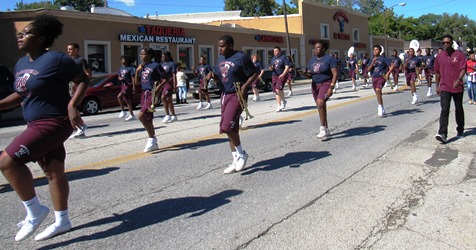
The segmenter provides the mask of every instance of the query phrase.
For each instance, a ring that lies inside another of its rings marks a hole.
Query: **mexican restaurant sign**
[[[162,26],[142,25],[144,26],[139,26],[138,31],[142,34],[120,34],[118,39],[122,42],[141,42],[164,43],[192,44],[196,43],[196,38],[190,37],[186,37],[184,28],[170,27]]]

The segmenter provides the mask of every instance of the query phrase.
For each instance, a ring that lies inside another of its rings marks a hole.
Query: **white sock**
[[[429,87],[428,90],[430,92],[432,92],[432,87]]]
[[[27,217],[31,219],[38,217],[41,211],[42,207],[42,206],[37,197],[36,195],[35,197],[27,201],[22,201],[23,204],[27,212]]]
[[[233,159],[237,158],[237,154],[236,151],[233,151],[232,154]]]
[[[69,219],[68,210],[66,209],[67,210],[59,211],[54,211],[55,219],[55,225],[59,226],[63,226],[69,223]]]
[[[417,97],[415,96],[417,96],[416,92],[412,94],[414,95],[413,96]]]
[[[243,154],[243,150],[241,144],[240,145],[235,147],[236,151],[237,156],[238,155],[242,155]]]

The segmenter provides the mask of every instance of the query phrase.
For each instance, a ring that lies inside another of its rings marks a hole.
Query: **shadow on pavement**
[[[117,167],[108,167],[110,168],[98,169],[92,169],[69,172],[65,174],[69,182],[77,180],[82,179],[100,176],[108,174],[111,172],[120,169]],[[35,178],[34,183],[35,187],[48,185],[48,181],[45,177],[41,177],[36,179]],[[3,184],[5,185],[0,185],[0,193],[4,193],[13,191],[13,190],[9,184]]]
[[[72,231],[75,231],[87,228],[100,228],[107,227],[106,224],[121,222],[121,223],[106,230],[82,236],[65,241],[38,248],[36,249],[50,249],[62,247],[81,242],[103,239],[121,234],[126,233],[152,225],[183,215],[191,213],[187,218],[199,216],[231,202],[230,198],[239,195],[244,192],[240,190],[229,189],[208,197],[188,197],[169,199],[156,202],[142,206],[121,214],[113,214],[109,217],[96,220],[73,228]]]
[[[390,113],[387,113],[383,116],[386,117],[397,116],[401,115],[405,115],[419,113],[424,112],[419,109],[402,109],[404,110],[400,110],[394,111]]]
[[[152,152],[152,154],[157,154],[164,151],[176,151],[185,149],[189,149],[193,150],[216,144],[225,143],[229,142],[228,138],[215,138],[213,139],[208,139],[189,143],[173,145],[169,147],[162,149],[157,150]]]
[[[353,128],[336,133],[332,134],[332,139],[338,138],[342,138],[354,136],[364,136],[384,131],[386,127],[385,125],[376,125],[378,126],[370,127],[361,127]]]
[[[194,120],[205,119],[212,118],[221,117],[221,114],[217,114],[219,115],[208,115],[200,116],[192,117],[180,120],[181,121]],[[201,111],[196,111],[199,112]]]
[[[268,159],[263,161],[258,162],[245,169],[242,173],[242,175],[249,175],[261,171],[271,171],[285,167],[296,168],[300,167],[302,164],[318,160],[322,158],[327,157],[331,155],[328,151],[321,151],[317,152],[307,151],[301,152],[292,152],[280,157],[272,159]]]
[[[316,109],[317,112],[317,110],[316,106],[312,105],[314,106],[305,106],[288,109],[285,109],[284,112],[295,111],[300,111],[311,110]]]
[[[251,129],[262,128],[274,126],[278,126],[288,124],[292,124],[298,122],[302,122],[299,120],[289,120],[291,121],[286,121],[270,122],[263,124],[252,125],[244,127],[241,129],[244,130]]]
[[[346,96],[338,97],[334,97],[335,93],[332,97],[330,97],[329,101],[335,100],[339,100],[350,99],[360,98],[360,96]]]

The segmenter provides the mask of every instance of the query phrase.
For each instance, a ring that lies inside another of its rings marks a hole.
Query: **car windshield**
[[[94,77],[90,80],[89,87],[96,87],[100,85],[107,77],[108,79],[108,76],[106,75],[104,76]]]

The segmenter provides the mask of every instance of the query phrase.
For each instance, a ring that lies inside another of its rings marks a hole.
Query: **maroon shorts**
[[[410,86],[410,82],[412,82],[413,80],[413,82],[417,79],[417,75],[416,72],[410,72],[408,73],[409,72],[405,73],[406,81],[406,85],[409,86]]]
[[[294,72],[288,72],[287,74],[286,81],[292,81],[294,76],[293,73]]]
[[[428,77],[432,77],[434,73],[434,69],[432,68],[430,69],[425,69],[425,75],[428,79]]]
[[[47,118],[30,122],[27,124],[27,128],[10,143],[5,150],[8,155],[16,162],[22,164],[33,161],[37,161],[44,171],[46,171],[46,167],[53,159],[64,162],[66,155],[65,149],[63,143],[66,141],[73,131],[69,118],[66,116],[65,117]]]
[[[132,84],[124,84],[124,82],[121,86],[121,90],[122,98],[125,100],[131,100],[133,96],[133,89]]]
[[[330,87],[331,83],[330,79],[329,81],[324,82],[320,83],[316,83],[312,82],[311,86],[312,94],[315,102],[316,101],[319,99],[322,100],[327,100],[327,92]]]
[[[200,79],[199,82],[199,90],[204,91],[208,91],[208,83],[206,86],[204,82],[205,82],[204,79]]]
[[[351,70],[349,71],[350,77],[355,79],[356,77],[356,70]]]
[[[378,89],[382,90],[384,85],[386,81],[384,78],[385,77],[379,76],[374,76],[372,79],[373,88],[374,90]]]
[[[239,132],[239,120],[240,116],[243,111],[239,101],[236,93],[231,93],[229,94],[222,94],[221,99],[222,104],[221,109],[220,133],[235,132]]]
[[[149,109],[151,107],[152,103],[152,91],[150,90],[143,90],[141,94],[141,107],[140,112],[144,115],[146,119],[150,120],[153,119],[153,112],[150,112]]]
[[[283,90],[285,83],[286,82],[282,80],[277,76],[273,75],[272,78],[273,92],[276,93],[277,93],[277,90]]]
[[[256,88],[258,84],[259,81],[258,76],[254,82],[252,82],[252,85],[251,83],[252,88]]]
[[[363,73],[362,74],[364,78],[368,78],[368,72],[367,67],[363,67],[363,72],[362,70]]]
[[[166,82],[168,83],[165,83],[162,89],[162,97],[171,97],[173,93],[174,93],[173,88],[170,82]]]

